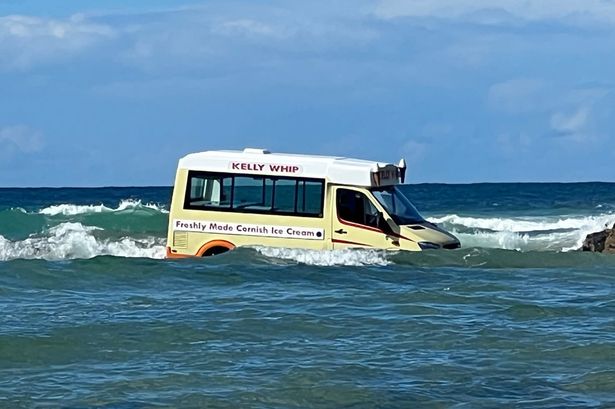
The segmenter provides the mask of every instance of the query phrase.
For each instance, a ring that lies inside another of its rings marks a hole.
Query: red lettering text
[[[264,169],[265,165],[264,164],[252,163],[248,163],[235,162],[231,163],[231,169],[234,170],[240,170],[249,171],[260,172]]]
[[[299,172],[300,168],[299,166],[293,165],[276,165],[272,164],[268,166],[272,172],[285,173],[295,173]]]

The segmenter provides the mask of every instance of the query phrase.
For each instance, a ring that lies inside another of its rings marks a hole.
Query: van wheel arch
[[[236,246],[230,242],[223,240],[213,240],[206,243],[201,247],[197,253],[197,256],[206,257],[221,254],[234,249]]]

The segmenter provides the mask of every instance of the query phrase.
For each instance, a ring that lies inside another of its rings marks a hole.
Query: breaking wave
[[[111,208],[102,204],[96,205],[85,205],[65,204],[53,205],[42,209],[37,213],[49,216],[54,216],[61,215],[66,216],[83,214],[94,213],[119,212],[129,210],[150,209],[162,213],[169,213],[165,208],[153,203],[149,203],[143,204],[141,200],[137,200],[127,199],[120,202],[117,208]]]
[[[465,247],[494,248],[525,251],[568,251],[580,248],[587,234],[599,231],[615,224],[615,215],[609,214],[586,216],[557,217],[553,216],[497,218],[465,217],[454,214],[430,218],[431,222],[436,223],[457,236]]]
[[[0,209],[0,235],[10,240],[22,240],[64,223],[79,223],[85,226],[94,226],[109,232],[116,232],[127,236],[147,234],[153,236],[165,236],[169,212],[163,206],[152,203],[143,203],[139,200],[128,200],[120,200],[118,207],[109,207],[103,204],[89,204],[85,205],[69,204],[50,205],[41,209],[32,209],[28,211],[22,208],[16,208]]]
[[[85,226],[80,223],[68,222],[53,227],[42,233],[31,236],[23,240],[9,240],[0,235],[0,261],[19,259],[65,260],[70,259],[86,259],[104,255],[127,257],[164,258],[165,253],[164,239],[157,237],[123,237],[119,238],[103,237],[104,229],[92,226]]]

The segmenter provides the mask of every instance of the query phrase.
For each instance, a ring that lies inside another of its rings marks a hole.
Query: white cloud
[[[610,116],[610,103],[604,99],[610,95],[611,89],[609,85],[580,87],[551,81],[528,78],[517,78],[491,85],[487,94],[487,105],[492,111],[506,114],[515,121],[506,124],[507,129],[501,132],[497,140],[499,148],[507,151],[526,146],[533,141],[523,136],[533,125],[538,127],[528,134],[550,134],[561,142],[591,142],[599,140],[605,119]],[[521,136],[517,136],[512,129],[517,129]],[[523,123],[519,123],[519,118],[523,118]]]
[[[516,78],[494,84],[489,89],[487,96],[487,103],[490,108],[496,111],[500,111],[511,114],[518,114],[545,110],[551,103],[547,100],[550,95],[546,92],[548,87],[547,83],[539,79],[525,78]]]
[[[566,112],[556,112],[551,117],[550,123],[553,130],[557,133],[564,136],[573,137],[573,139],[583,139],[583,132],[587,125],[590,114],[590,108],[586,106],[583,106],[572,112],[564,113]]]
[[[287,30],[284,28],[275,27],[265,23],[251,19],[239,19],[235,20],[225,21],[214,24],[212,28],[213,33],[231,36],[256,37],[283,38],[288,36]]]
[[[9,126],[0,128],[0,150],[4,152],[10,152],[16,150],[22,153],[32,153],[40,151],[44,146],[44,144],[41,132],[24,125],[18,125],[14,126]]]
[[[578,86],[535,78],[514,78],[491,85],[487,93],[487,106],[494,111],[513,115],[526,114],[555,114],[553,124],[563,124],[570,121],[562,119],[571,117],[570,112],[574,112],[574,116],[577,121],[589,114],[590,108],[610,94],[612,87],[607,84],[599,86]],[[556,125],[554,128],[561,128]]]
[[[197,67],[203,72],[212,69],[217,63],[232,64],[232,71],[242,71],[249,67],[261,67],[307,57],[316,59],[326,55],[326,61],[346,56],[351,52],[373,44],[379,39],[380,29],[366,23],[364,14],[351,7],[343,11],[330,7],[325,8],[313,6],[309,2],[274,6],[256,6],[246,3],[244,7],[210,7],[181,10],[171,13],[145,17],[129,31],[126,27],[120,31],[127,37],[123,43],[127,46],[117,54],[123,62],[136,65],[151,72],[186,66]]]
[[[110,26],[94,23],[87,20],[81,15],[75,15],[63,20],[20,15],[0,16],[0,68],[27,68],[38,62],[52,60],[64,55],[78,52],[109,38],[113,38],[116,33]]]
[[[490,16],[496,23],[504,18],[506,14],[526,20],[544,20],[572,18],[597,20],[606,22],[615,23],[615,2],[602,0],[528,0],[524,1],[514,0],[380,0],[375,7],[375,15],[387,19],[399,17],[425,17],[458,18],[478,17],[481,21]]]

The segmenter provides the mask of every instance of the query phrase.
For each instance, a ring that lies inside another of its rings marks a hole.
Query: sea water
[[[407,190],[424,216],[461,238],[462,249],[416,253],[370,250],[316,251],[276,248],[245,248],[207,259],[163,260],[171,188],[29,189],[0,189],[0,408],[155,408],[159,407],[268,408],[468,408],[517,407],[540,408],[615,407],[615,256],[577,252],[585,235],[615,223],[615,183],[561,184],[411,185]]]

